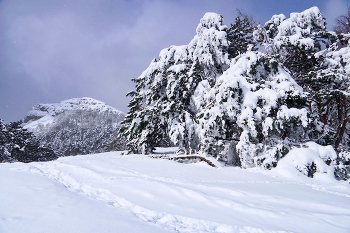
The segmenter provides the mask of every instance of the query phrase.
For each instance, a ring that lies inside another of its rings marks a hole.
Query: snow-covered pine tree
[[[129,93],[132,98],[129,104],[129,110],[119,134],[126,137],[128,141],[127,146],[130,152],[139,153],[149,153],[165,139],[170,139],[172,143],[181,147],[188,151],[197,147],[196,134],[196,121],[195,116],[198,111],[192,101],[192,96],[199,82],[206,79],[210,85],[214,85],[216,78],[224,72],[228,67],[229,63],[227,50],[228,46],[226,31],[227,27],[223,25],[223,21],[222,16],[214,13],[206,13],[201,20],[196,30],[197,34],[188,45],[180,46],[172,46],[161,51],[158,59],[154,59],[150,65],[138,78],[134,80],[136,84],[136,90]]]
[[[11,122],[7,127],[7,128],[9,132],[9,150],[11,154],[11,157],[17,161],[23,162],[27,162],[36,161],[37,159],[36,154],[37,156],[37,150],[39,146],[39,145],[36,140],[32,140],[34,139],[34,135],[21,127],[22,122],[20,121],[16,121],[18,122]]]
[[[292,13],[289,19],[282,15],[276,15],[269,21],[265,24],[265,31],[260,30],[260,39],[265,33],[265,45],[269,55],[274,57],[286,67],[289,69],[293,77],[302,88],[307,96],[309,109],[313,116],[319,123],[318,131],[322,134],[316,133],[310,139],[320,144],[327,145],[332,145],[339,153],[338,160],[331,163],[338,164],[347,163],[342,154],[346,154],[349,149],[349,108],[350,104],[349,97],[349,69],[347,68],[349,63],[349,47],[342,48],[338,52],[338,46],[345,47],[349,38],[343,34],[337,36],[335,33],[327,30],[325,20],[316,6],[301,13]],[[343,171],[343,178],[346,174]],[[338,170],[338,174],[342,173]]]
[[[313,93],[314,101],[317,107],[317,111],[320,119],[323,124],[324,134],[316,141],[320,144],[331,144],[338,153],[338,156],[336,160],[330,161],[335,167],[335,176],[339,179],[350,179],[350,47],[345,47],[338,51],[334,51],[327,54],[322,64],[322,68],[314,70],[307,74],[310,84],[310,88]]]
[[[238,15],[235,20],[235,23],[230,25],[232,26],[227,30],[227,36],[229,43],[228,54],[229,52],[229,58],[233,58],[248,51],[255,51],[256,49],[256,42],[253,35],[254,30],[254,26],[251,18],[250,18],[245,14],[244,14],[239,11],[238,10]]]
[[[305,90],[309,92],[315,106],[314,110],[319,116],[320,121],[323,123],[323,135],[317,141],[318,143],[326,145],[333,145],[337,151],[346,150],[350,150],[349,130],[350,124],[350,55],[349,57],[350,47],[346,47],[336,51],[332,51],[325,54],[319,66],[314,68],[309,72],[303,75],[303,80],[302,84]]]
[[[0,162],[12,162],[12,160],[10,152],[8,151],[9,143],[9,133],[7,129],[6,125],[2,119],[0,119]]]
[[[275,59],[267,57],[263,53],[249,52],[233,60],[230,67],[217,81],[214,87],[205,94],[205,106],[198,116],[201,145],[205,152],[229,163],[239,165],[243,167],[262,166],[266,168],[270,168],[277,165],[278,160],[284,156],[293,144],[300,144],[303,140],[307,140],[310,132],[314,131],[315,126],[311,122],[305,100],[302,94],[302,88],[297,84],[286,70]],[[199,87],[205,88],[205,84],[200,83]]]
[[[346,110],[348,105],[347,92],[349,86],[348,81],[348,75],[345,70],[346,62],[343,58],[344,52],[346,48],[342,49],[341,55],[336,51],[339,41],[336,34],[327,30],[325,20],[317,7],[313,7],[301,13],[292,13],[288,20],[284,15],[276,15],[269,21],[265,24],[267,39],[264,43],[269,54],[281,62],[290,70],[293,77],[297,82],[309,94],[310,104],[313,113],[318,114],[318,118],[323,124],[323,134],[321,138],[313,138],[319,143],[326,145],[333,145],[337,150],[344,134],[347,122],[347,115]]]
[[[336,34],[327,30],[325,18],[322,15],[317,7],[313,7],[300,13],[291,13],[288,19],[282,14],[273,16],[269,21],[265,23],[265,32],[263,32],[266,36],[264,44],[267,52],[269,55],[275,58],[285,66],[291,73],[293,77],[298,83],[302,82],[303,75],[320,64],[324,52],[335,49],[336,43],[338,38]]]
[[[188,46],[173,46],[161,52],[158,60],[154,60],[146,71],[136,80],[136,90],[129,94],[133,97],[129,104],[130,110],[124,122],[121,135],[126,136],[129,141],[129,152],[149,153],[164,137],[186,150],[195,149],[199,146],[204,152],[228,163],[244,167],[261,166],[268,169],[276,166],[278,161],[288,152],[290,148],[311,140],[329,140],[337,134],[342,136],[342,145],[347,145],[349,127],[336,121],[325,126],[322,116],[328,111],[333,113],[326,117],[341,119],[345,124],[349,115],[347,102],[343,100],[342,105],[328,106],[331,102],[349,95],[347,50],[336,51],[337,35],[326,30],[324,19],[317,8],[311,8],[301,13],[293,13],[289,20],[283,15],[274,16],[263,28],[261,24],[253,34],[266,46],[265,53],[251,52],[243,52],[229,61],[228,52],[227,28],[221,24],[222,18],[215,14],[206,14],[197,28],[197,34]],[[330,161],[341,165],[337,171],[340,177],[346,175],[349,159],[348,152],[344,151],[339,154],[337,161]],[[317,98],[322,92],[321,104],[327,103],[326,109],[320,108]],[[344,96],[329,101],[325,95],[326,91],[333,96]],[[333,123],[342,126],[339,131],[334,128]],[[325,89],[320,93],[316,87]],[[339,106],[342,116],[339,117]],[[331,79],[331,83],[323,82]],[[336,138],[331,143],[336,144]],[[346,170],[340,167],[345,165]]]
[[[47,161],[57,159],[57,155],[50,149],[43,147],[41,147],[39,142],[32,133],[28,131],[22,127],[22,121],[12,122],[5,126],[1,120],[0,127],[2,128],[0,136],[1,140],[0,149],[0,162],[15,162],[17,161],[22,162]]]
[[[132,79],[136,84],[136,90],[128,93],[127,95],[132,97],[128,105],[129,111],[121,125],[119,133],[119,137],[125,137],[127,141],[127,148],[130,153],[140,153],[147,154],[152,152],[155,148],[158,145],[168,138],[166,130],[166,126],[160,117],[161,109],[162,105],[161,104],[165,97],[165,89],[166,81],[160,73],[155,67],[158,65],[156,59],[154,59],[147,70],[137,79]],[[152,69],[152,72],[148,73],[146,72]]]

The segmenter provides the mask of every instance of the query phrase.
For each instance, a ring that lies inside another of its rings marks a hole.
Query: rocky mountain
[[[40,141],[42,145],[52,149],[62,156],[97,153],[114,150],[124,150],[124,141],[117,138],[117,134],[120,127],[120,123],[125,117],[124,113],[100,101],[90,98],[85,97],[83,98],[76,98],[63,101],[59,103],[45,104],[39,104],[34,106],[25,117],[23,127],[34,134]]]

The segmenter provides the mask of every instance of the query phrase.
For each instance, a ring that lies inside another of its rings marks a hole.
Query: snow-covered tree
[[[283,64],[290,71],[292,76],[303,89],[309,100],[310,104],[310,109],[314,114],[318,115],[318,119],[323,123],[323,135],[319,138],[313,138],[316,142],[326,145],[331,144],[337,149],[344,134],[347,120],[347,112],[346,108],[347,104],[348,75],[345,70],[346,62],[340,54],[346,54],[346,48],[342,49],[343,52],[336,52],[339,41],[336,34],[327,30],[325,20],[317,7],[313,7],[300,13],[291,13],[289,20],[283,15],[276,15],[269,21],[265,24],[265,32],[260,31],[260,34],[265,33],[266,37],[264,43],[268,54]]]
[[[267,57],[261,53],[249,52],[232,61],[230,68],[217,80],[216,85],[205,94],[204,108],[198,115],[201,144],[204,151],[230,163],[239,164],[243,167],[262,166],[269,168],[276,165],[278,160],[285,155],[293,144],[297,144],[308,139],[309,135],[316,127],[309,118],[309,113],[306,107],[306,100],[302,93],[302,89],[276,60]]]
[[[286,67],[291,73],[294,79],[298,81],[303,78],[303,74],[308,72],[320,63],[324,52],[334,49],[338,38],[334,32],[327,31],[325,18],[322,15],[317,7],[313,7],[300,13],[291,13],[288,19],[282,14],[273,16],[269,21],[265,23],[265,32],[259,32],[266,34],[260,38],[265,38],[264,44],[269,55],[274,57]]]
[[[292,76],[303,89],[304,93],[307,97],[309,103],[309,107],[312,117],[316,118],[321,125],[321,134],[315,134],[310,139],[324,145],[332,145],[341,154],[349,150],[349,108],[350,104],[349,95],[349,47],[344,47],[349,39],[349,36],[343,34],[337,35],[333,32],[327,30],[325,20],[316,6],[301,13],[292,13],[289,19],[282,15],[276,15],[269,21],[265,24],[265,29],[255,33],[261,38],[263,38],[267,53],[283,64],[290,72]],[[344,163],[343,156],[339,156],[336,163]],[[338,51],[339,44],[343,48]]]
[[[253,35],[254,29],[253,21],[252,20],[249,16],[245,14],[240,11],[238,11],[238,15],[235,20],[235,23],[230,25],[232,26],[227,30],[227,36],[229,43],[228,51],[229,55],[229,58],[233,58],[248,51],[255,51],[256,41]]]
[[[324,125],[324,132],[323,137],[318,140],[319,143],[333,145],[335,149],[339,151],[344,150],[350,150],[350,140],[349,136],[350,120],[350,47],[346,47],[336,51],[329,52],[325,57],[321,64],[321,67],[314,69],[305,75],[305,85],[306,90],[312,93],[313,99],[317,107],[317,112],[321,121]]]
[[[121,129],[121,135],[127,137],[129,152],[149,153],[164,140],[179,146],[188,151],[197,149],[228,163],[244,167],[261,166],[268,169],[275,167],[280,159],[286,155],[291,148],[305,145],[309,140],[325,145],[332,145],[338,151],[338,155],[331,158],[322,158],[326,164],[336,166],[337,177],[344,180],[348,176],[349,164],[349,133],[350,109],[349,94],[350,54],[349,47],[338,49],[339,37],[333,32],[327,30],[325,20],[316,6],[301,13],[292,13],[288,19],[283,15],[276,15],[263,26],[259,24],[253,32],[251,23],[246,19],[237,18],[229,30],[222,23],[222,17],[212,13],[205,15],[197,29],[197,34],[188,46],[175,46],[162,50],[159,56],[136,80],[136,90],[131,92],[130,109]],[[259,52],[254,51],[255,42],[259,42]]]
[[[22,127],[22,121],[12,122],[8,125],[4,124],[2,120],[0,120],[0,162],[15,162],[17,161],[22,162],[47,161],[57,159],[57,155],[50,149],[41,146],[37,138],[33,134]]]
[[[0,121],[0,162],[10,162],[14,159],[11,158],[11,153],[7,150],[9,150],[9,133],[5,124],[1,118]]]
[[[228,46],[226,31],[227,27],[223,25],[223,21],[222,16],[214,13],[207,13],[201,20],[196,30],[197,34],[188,45],[180,46],[172,46],[161,51],[158,59],[154,59],[150,65],[138,78],[134,80],[136,84],[136,90],[129,93],[132,98],[129,104],[130,109],[123,123],[123,126],[120,131],[122,136],[126,137],[128,141],[127,145],[130,152],[145,153],[149,153],[165,139],[170,139],[172,143],[184,148],[186,150],[196,149],[198,143],[196,141],[196,125],[195,118],[197,110],[193,104],[191,98],[199,82],[206,79],[212,85],[214,85],[216,78],[224,72],[228,67],[229,63],[227,50]]]

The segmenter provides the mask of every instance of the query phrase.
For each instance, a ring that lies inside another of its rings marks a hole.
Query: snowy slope
[[[328,232],[350,232],[350,187],[347,182],[328,179],[313,179],[295,175],[285,176],[284,170],[278,169],[268,171],[230,167],[213,168],[204,163],[182,164],[167,160],[155,159],[140,155],[122,155],[118,151],[109,153],[60,158],[53,162],[23,164],[19,163],[9,164],[0,164],[0,221],[0,232],[152,232],[301,232]]]

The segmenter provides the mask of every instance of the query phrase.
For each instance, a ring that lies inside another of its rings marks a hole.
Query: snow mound
[[[305,176],[319,178],[323,177],[324,180],[330,180],[334,179],[334,167],[326,164],[323,160],[332,159],[336,159],[337,156],[335,150],[330,146],[322,146],[317,144],[313,142],[309,142],[304,145],[309,148],[297,148],[293,149],[283,158],[279,161],[276,170],[282,174],[288,176],[299,176],[301,172]]]

